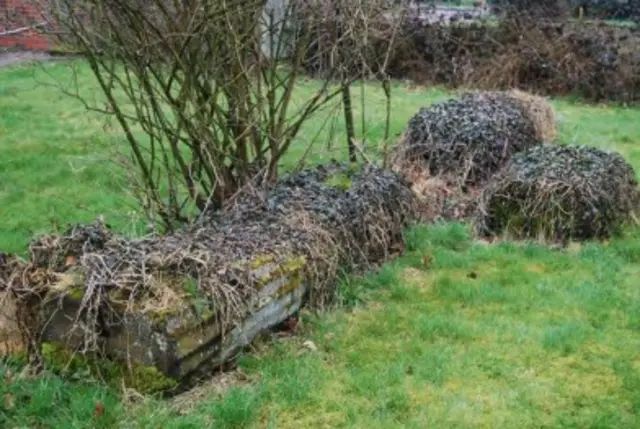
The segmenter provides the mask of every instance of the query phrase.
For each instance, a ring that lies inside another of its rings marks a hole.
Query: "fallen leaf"
[[[65,266],[69,267],[70,266],[75,265],[76,261],[76,259],[74,256],[70,255],[68,257],[67,255],[65,262]]]

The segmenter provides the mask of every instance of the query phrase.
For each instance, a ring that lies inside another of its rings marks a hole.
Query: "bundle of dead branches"
[[[369,263],[386,259],[391,246],[401,240],[404,227],[415,217],[414,198],[405,180],[390,171],[370,166],[360,170],[335,162],[300,171],[284,178],[272,189],[246,187],[225,210],[208,213],[199,221],[199,225],[211,226],[225,230],[258,221],[283,243],[290,243],[298,254],[303,254],[311,263],[307,264],[307,276],[314,286],[316,294],[312,299],[313,305],[324,305],[330,297],[332,284],[340,271],[346,267],[363,267]]]
[[[541,239],[548,241],[562,241],[609,237],[633,218],[639,199],[635,171],[619,154],[606,152],[586,146],[570,147],[542,145],[515,156],[512,161],[485,190],[481,198],[476,225],[479,234],[492,236],[504,234],[518,238]]]
[[[410,185],[415,197],[418,210],[418,216],[421,221],[428,223],[440,221],[466,221],[471,219],[475,213],[478,197],[481,192],[481,187],[461,187],[455,184],[455,177],[432,176],[422,165],[416,164],[411,166],[403,165],[393,165],[392,169],[406,178]]]
[[[391,51],[385,49],[388,43],[377,47],[375,38],[370,39],[370,57],[387,58],[386,72],[394,79],[408,79],[425,85],[444,85],[451,88],[476,88],[486,90],[504,90],[515,88],[546,95],[558,95],[575,94],[590,102],[638,103],[640,99],[640,56],[637,49],[640,37],[640,27],[631,25],[612,25],[608,23],[568,20],[559,22],[554,19],[503,19],[496,23],[494,19],[451,23],[431,22],[429,13],[413,13],[408,11],[402,18],[402,26]],[[319,61],[310,49],[305,60],[305,70],[316,77],[330,72],[332,64],[327,60]]]
[[[430,175],[447,177],[464,186],[474,186],[481,185],[508,161],[513,154],[541,143],[538,131],[534,123],[520,103],[514,102],[512,98],[496,92],[466,93],[458,99],[452,99],[423,108],[410,120],[403,139],[393,150],[390,159],[391,164],[397,169],[402,170],[417,164],[422,165]]]
[[[335,294],[336,277],[346,270],[355,269],[384,259],[393,245],[401,241],[403,229],[414,219],[413,195],[404,181],[391,172],[373,167],[357,171],[345,166],[335,164],[304,171],[281,180],[275,187],[244,188],[231,205],[222,210],[204,214],[196,224],[170,235],[131,239],[110,234],[101,224],[74,227],[62,236],[47,236],[32,242],[30,259],[11,272],[2,271],[1,285],[19,297],[38,296],[36,329],[43,340],[62,341],[67,347],[86,353],[99,351],[111,357],[127,357],[138,363],[155,366],[165,374],[184,377],[205,361],[222,363],[232,357],[230,353],[258,333],[287,317],[304,302],[312,306],[326,306]],[[259,311],[265,312],[247,326],[241,324]]]

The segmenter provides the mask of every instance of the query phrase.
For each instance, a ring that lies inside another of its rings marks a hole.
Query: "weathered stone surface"
[[[240,310],[235,325],[221,326],[218,315],[209,311],[198,315],[185,301],[178,301],[169,314],[119,311],[115,305],[106,324],[100,332],[99,344],[108,357],[144,366],[153,366],[169,377],[178,378],[186,377],[202,365],[214,368],[220,366],[253,341],[256,336],[283,321],[301,308],[309,288],[302,280],[303,258],[294,258],[279,262],[266,255],[249,262],[250,277],[255,280],[255,295]],[[76,293],[75,282],[65,279],[65,287],[54,287],[42,308],[43,332],[43,341],[62,344],[71,349],[81,349],[86,333],[77,322],[83,319],[81,305],[83,296]]]
[[[0,356],[6,356],[22,352],[26,349],[20,332],[17,320],[16,307],[13,297],[8,293],[0,290]]]
[[[50,293],[41,308],[42,332],[41,337],[44,342],[58,342],[63,343],[72,349],[76,350],[81,348],[85,339],[85,331],[79,322],[82,320],[80,309],[81,309],[81,297],[77,298],[70,294],[57,292],[55,293]]]

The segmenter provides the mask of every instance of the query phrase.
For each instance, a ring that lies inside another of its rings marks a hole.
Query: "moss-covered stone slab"
[[[167,235],[138,238],[128,238],[105,234],[101,225],[77,226],[63,236],[46,236],[34,241],[30,247],[30,260],[19,272],[15,269],[1,276],[14,279],[10,284],[16,291],[35,301],[32,307],[42,325],[30,329],[37,338],[88,359],[104,359],[128,370],[140,369],[152,379],[158,379],[149,368],[185,387],[196,378],[227,362],[260,334],[277,326],[305,305],[323,307],[335,298],[335,284],[341,272],[386,260],[402,239],[402,232],[415,218],[415,199],[406,180],[393,172],[370,165],[363,169],[334,164],[300,171],[258,192],[240,192],[232,205],[221,210],[203,212],[193,224]]]
[[[50,287],[40,306],[40,318],[41,322],[40,337],[43,342],[59,342],[74,350],[81,349],[85,341],[87,332],[92,332],[100,340],[96,326],[87,327],[84,322],[86,318],[81,310],[84,293],[84,277],[82,272],[72,270],[58,276],[58,281]]]
[[[198,296],[187,294],[175,297],[170,308],[156,308],[151,312],[143,301],[124,307],[115,294],[109,296],[109,305],[104,306],[100,319],[101,326],[93,327],[97,332],[100,347],[106,356],[116,361],[132,363],[140,367],[154,367],[163,374],[175,379],[186,377],[204,365],[213,368],[220,366],[249,344],[262,332],[271,328],[289,317],[301,308],[309,288],[302,280],[302,271],[305,266],[304,258],[288,258],[279,261],[268,255],[256,257],[244,264],[254,291],[245,302],[235,303],[233,320],[224,319],[229,308],[213,311],[211,307],[196,308],[193,300],[211,298],[200,292]],[[82,305],[83,295],[76,290],[83,280],[79,275],[74,278],[64,278],[60,285],[53,286],[42,308],[43,340],[49,343],[61,344],[72,350],[82,349],[84,331],[78,327]]]

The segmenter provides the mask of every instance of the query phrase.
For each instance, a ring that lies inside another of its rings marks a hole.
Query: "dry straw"
[[[550,143],[554,141],[557,133],[555,113],[553,108],[546,97],[535,95],[528,92],[515,89],[503,92],[502,94],[520,106],[524,113],[533,123],[536,130],[536,135],[538,139],[544,142]]]

